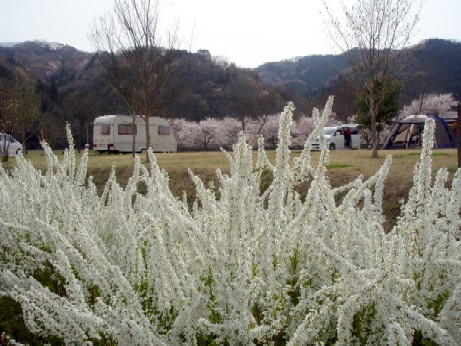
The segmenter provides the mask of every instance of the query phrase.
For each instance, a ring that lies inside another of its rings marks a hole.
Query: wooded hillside
[[[348,65],[342,55],[308,56],[277,62],[266,63],[255,69],[241,69],[234,64],[214,57],[206,49],[194,53],[180,51],[178,63],[186,65],[188,71],[185,85],[181,86],[179,96],[160,116],[197,121],[210,117],[219,118],[229,116],[237,118],[247,117],[256,118],[262,115],[280,112],[287,101],[294,101],[296,108],[295,117],[302,113],[309,115],[313,107],[322,107],[328,95],[335,94],[334,110],[340,118],[355,114],[357,93],[348,76]],[[67,45],[34,41],[7,46],[0,45],[0,81],[13,80],[19,71],[33,82],[42,101],[42,113],[47,119],[44,131],[57,132],[50,137],[56,139],[58,146],[59,138],[65,139],[64,128],[65,121],[72,124],[76,138],[83,138],[93,119],[101,114],[129,113],[127,107],[107,82],[103,71],[95,54],[80,51]],[[401,70],[402,89],[399,102],[403,106],[422,94],[437,93],[452,93],[457,100],[461,97],[461,43],[438,39],[431,39],[409,48],[405,52],[409,57]]]

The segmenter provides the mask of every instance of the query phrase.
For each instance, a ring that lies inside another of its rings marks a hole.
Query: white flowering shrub
[[[322,114],[314,110],[315,128],[305,143],[305,148],[296,160],[290,160],[290,131],[293,106],[289,104],[281,116],[275,163],[268,162],[261,142],[257,163],[252,163],[252,149],[241,135],[232,153],[226,153],[230,163],[230,174],[217,173],[220,181],[219,189],[206,188],[199,178],[191,174],[197,190],[197,199],[190,209],[186,199],[175,198],[169,190],[167,174],[158,167],[154,155],[150,152],[150,169],[145,168],[136,158],[133,175],[124,189],[116,182],[114,168],[102,194],[98,195],[91,178],[86,175],[87,154],[77,166],[70,133],[70,148],[60,163],[45,143],[48,168],[43,174],[20,156],[11,174],[1,170],[0,198],[0,295],[20,302],[27,328],[36,335],[55,336],[70,344],[94,343],[105,341],[122,345],[237,344],[278,344],[301,345],[326,343],[408,345],[429,340],[440,345],[461,344],[461,260],[460,237],[461,175],[457,171],[449,187],[447,169],[439,170],[433,182],[431,176],[431,153],[434,123],[428,119],[421,159],[414,172],[414,184],[394,229],[386,234],[383,229],[383,192],[391,158],[387,158],[381,169],[369,179],[358,178],[346,186],[332,189],[327,178],[328,148],[323,148],[318,165],[312,165],[309,149],[311,141],[321,135],[332,106],[331,97]],[[261,175],[264,170],[272,171],[273,180],[268,189],[260,193]],[[297,185],[308,181],[306,196],[298,195]],[[141,196],[136,190],[140,183],[147,185],[147,192]]]

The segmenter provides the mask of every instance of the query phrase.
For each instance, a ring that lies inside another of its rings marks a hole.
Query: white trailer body
[[[167,120],[159,117],[150,117],[149,120],[150,145],[146,146],[146,127],[144,117],[139,116],[135,116],[135,126],[133,127],[133,116],[127,115],[104,115],[96,118],[94,122],[93,137],[93,150],[101,152],[131,152],[133,140],[133,129],[135,133],[135,152],[141,152],[152,146],[153,152],[177,152],[177,141]]]

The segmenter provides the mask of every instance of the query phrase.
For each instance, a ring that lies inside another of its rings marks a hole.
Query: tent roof
[[[456,144],[454,136],[444,119],[436,115],[414,115],[397,120],[389,132],[383,144],[383,149],[402,148],[406,148],[418,146],[422,145],[421,134],[427,119],[430,118],[434,120],[436,124],[434,135],[434,148],[452,148],[456,146]]]

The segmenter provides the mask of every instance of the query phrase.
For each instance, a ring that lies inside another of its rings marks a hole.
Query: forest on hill
[[[178,64],[184,64],[187,75],[184,83],[177,87],[179,91],[174,101],[162,110],[161,116],[172,118],[183,118],[190,121],[198,121],[208,118],[241,117],[256,118],[262,115],[280,112],[288,101],[293,101],[296,107],[295,117],[310,113],[313,107],[322,107],[328,95],[335,95],[334,111],[340,119],[356,113],[357,86],[350,80],[348,64],[342,55],[309,56],[278,62],[266,63],[254,69],[239,68],[234,64],[214,57],[205,49],[195,53],[180,51]],[[41,130],[58,143],[60,138],[65,138],[64,129],[66,121],[71,123],[77,138],[82,138],[95,117],[104,114],[118,114],[129,113],[127,106],[109,84],[96,54],[83,52],[66,45],[35,41],[21,43],[10,46],[0,46],[0,83],[13,80],[19,71],[33,83],[40,98]],[[452,93],[457,100],[461,95],[461,43],[438,39],[431,39],[409,48],[405,52],[408,58],[399,77],[403,83],[399,101],[401,107],[422,94],[437,93]]]
[[[400,97],[400,104],[404,105],[423,94],[439,94],[452,93],[457,100],[461,98],[461,42],[439,39],[429,39],[408,48],[402,53],[405,53],[404,64],[401,68],[399,77],[403,83],[403,87]],[[313,55],[277,62],[271,62],[263,64],[255,69],[262,80],[276,86],[284,86],[292,89],[310,99],[315,99],[323,94],[330,92],[334,94],[340,93],[349,72],[349,66],[343,55]]]

